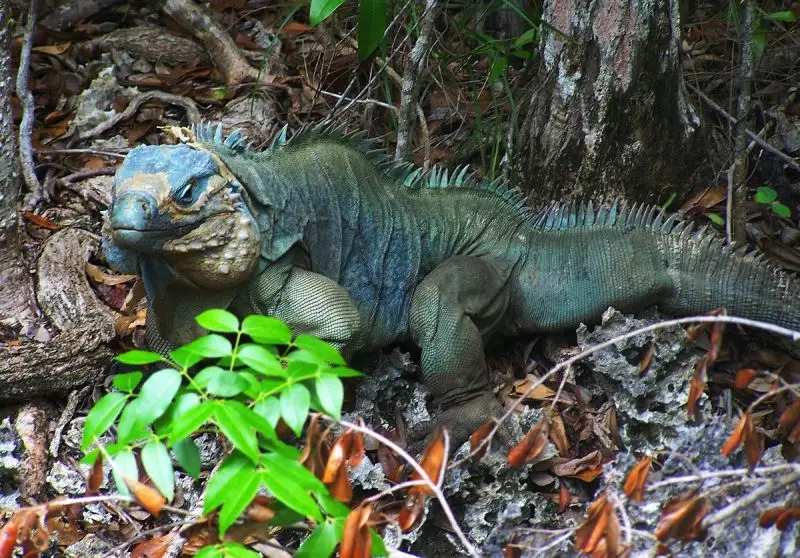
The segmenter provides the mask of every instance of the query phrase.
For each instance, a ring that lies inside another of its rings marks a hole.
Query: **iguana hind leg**
[[[436,420],[449,428],[454,449],[468,438],[473,431],[492,416],[502,412],[501,406],[488,390],[488,375],[484,352],[484,338],[494,331],[506,316],[510,297],[507,266],[488,258],[459,256],[449,259],[434,269],[416,288],[411,304],[410,327],[412,339],[422,349],[421,364],[425,382],[444,412]]]

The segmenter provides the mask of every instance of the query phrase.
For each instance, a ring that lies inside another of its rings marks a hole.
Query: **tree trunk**
[[[5,0],[0,0],[0,323],[14,326],[19,325],[28,326],[32,324],[35,316],[31,279],[21,259],[20,248],[19,223],[17,209],[21,181],[18,163],[15,136],[11,108],[11,93],[14,83],[11,60],[11,25],[10,8]]]
[[[692,188],[692,176],[699,180],[696,167],[704,150],[698,146],[699,121],[687,97],[681,71],[681,30],[678,0],[547,0],[543,8],[537,87],[534,91],[523,131],[523,153],[524,189],[535,193],[536,201],[588,199],[608,199],[620,196],[630,200],[661,202],[671,193],[684,194]]]

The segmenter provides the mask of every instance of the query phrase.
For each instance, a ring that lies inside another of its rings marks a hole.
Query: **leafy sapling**
[[[298,550],[297,556],[330,556],[341,539],[344,522],[350,508],[332,497],[326,485],[299,462],[300,451],[279,439],[275,429],[280,419],[299,437],[311,410],[339,419],[344,393],[341,378],[360,374],[347,367],[339,351],[321,340],[307,335],[296,335],[278,319],[256,315],[241,320],[226,310],[213,309],[204,312],[195,318],[200,326],[212,332],[164,355],[135,349],[118,356],[116,360],[132,366],[155,365],[160,369],[146,377],[140,370],[114,376],[112,390],[101,398],[90,411],[84,424],[82,448],[86,453],[82,463],[93,463],[101,455],[112,460],[112,471],[118,492],[130,497],[129,484],[141,476],[138,463],[167,502],[174,497],[174,462],[191,477],[199,478],[202,455],[192,436],[204,432],[215,432],[225,437],[232,449],[214,471],[205,488],[203,514],[218,513],[219,534],[221,538],[264,488],[270,492],[271,525],[306,524],[312,532]],[[233,542],[205,548],[198,556],[255,556],[251,551]],[[381,538],[374,533],[373,550],[386,554]]]

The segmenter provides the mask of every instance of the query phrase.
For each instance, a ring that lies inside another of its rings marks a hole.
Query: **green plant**
[[[359,56],[364,61],[379,46],[387,29],[386,6],[385,0],[360,0],[359,5],[359,16],[357,29]],[[310,0],[310,22],[312,26],[317,26],[330,16],[345,3],[345,0]]]
[[[332,497],[325,485],[299,462],[300,451],[280,440],[274,430],[280,418],[299,436],[311,409],[339,418],[343,397],[341,378],[360,374],[346,366],[339,352],[327,343],[308,335],[294,336],[289,328],[277,319],[255,315],[240,321],[228,311],[214,309],[196,316],[198,324],[213,332],[169,353],[168,359],[154,352],[133,350],[116,357],[119,362],[135,366],[154,364],[162,367],[145,378],[141,370],[117,375],[113,379],[114,390],[103,396],[90,411],[84,424],[82,449],[99,446],[85,454],[84,463],[94,463],[100,452],[112,461],[113,476],[119,493],[130,495],[129,484],[138,480],[137,453],[145,473],[168,502],[174,495],[173,457],[186,473],[197,478],[200,472],[200,451],[191,436],[200,432],[217,432],[226,438],[233,449],[211,475],[205,488],[203,515],[218,511],[219,534],[223,535],[246,509],[263,486],[275,497],[269,508],[275,513],[269,525],[279,526],[305,522],[313,530],[297,551],[297,557],[330,556],[341,538],[348,507]],[[258,556],[241,545],[230,542],[207,548],[197,555],[202,558]],[[102,447],[101,439],[116,423],[116,440]],[[385,554],[381,539],[373,532],[373,549]],[[189,371],[202,362],[208,363],[192,376]]]
[[[753,199],[760,204],[765,205],[774,213],[784,218],[791,218],[791,209],[777,200],[778,196],[776,191],[772,188],[768,186],[761,186],[756,189],[756,193]]]

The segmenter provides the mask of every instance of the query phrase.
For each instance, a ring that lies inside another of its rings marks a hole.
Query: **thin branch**
[[[745,129],[746,135],[764,150],[779,158],[789,166],[793,170],[800,172],[800,164],[796,160],[785,153],[772,146],[749,129]],[[691,84],[686,85],[703,101],[727,120],[731,123],[736,123],[736,119],[732,116],[719,105],[699,89]]]
[[[757,502],[761,501],[766,497],[776,491],[786,486],[794,484],[800,481],[800,469],[791,474],[775,480],[761,488],[755,490],[744,496],[713,514],[706,517],[702,522],[702,528],[706,529],[716,524],[726,520],[741,510],[751,506]]]
[[[418,106],[417,100],[418,80],[428,52],[430,39],[433,30],[433,26],[440,7],[438,0],[426,0],[426,7],[420,18],[420,33],[411,51],[410,60],[405,69],[401,83],[400,104],[397,140],[395,155],[395,161],[408,160],[411,152],[410,140],[413,129],[415,107]]]
[[[412,456],[399,446],[387,438],[367,428],[348,421],[338,420],[339,424],[370,437],[389,448],[398,455],[411,466],[414,470],[427,485],[438,500],[441,508],[455,534],[469,555],[477,558],[480,556],[467,539],[457,522],[455,516],[446,499],[439,485],[433,481],[427,473],[421,466]],[[444,475],[440,475],[440,482],[444,477]],[[445,437],[445,443],[447,444],[447,437]]]
[[[739,477],[750,474],[761,475],[767,475],[773,473],[792,471],[800,472],[800,464],[785,464],[775,466],[756,468],[752,472],[748,469],[744,468],[719,471],[709,472],[704,472],[696,474],[670,478],[644,486],[646,491],[658,490],[666,486],[699,482],[709,479],[728,477]]]
[[[34,196],[27,204],[31,210],[45,194],[42,185],[36,175],[31,136],[35,118],[35,108],[33,95],[29,89],[29,76],[30,58],[32,47],[35,24],[40,0],[31,0],[24,32],[24,40],[22,45],[16,83],[16,93],[22,105],[22,118],[19,128],[19,147],[21,164],[23,176],[28,189]]]

